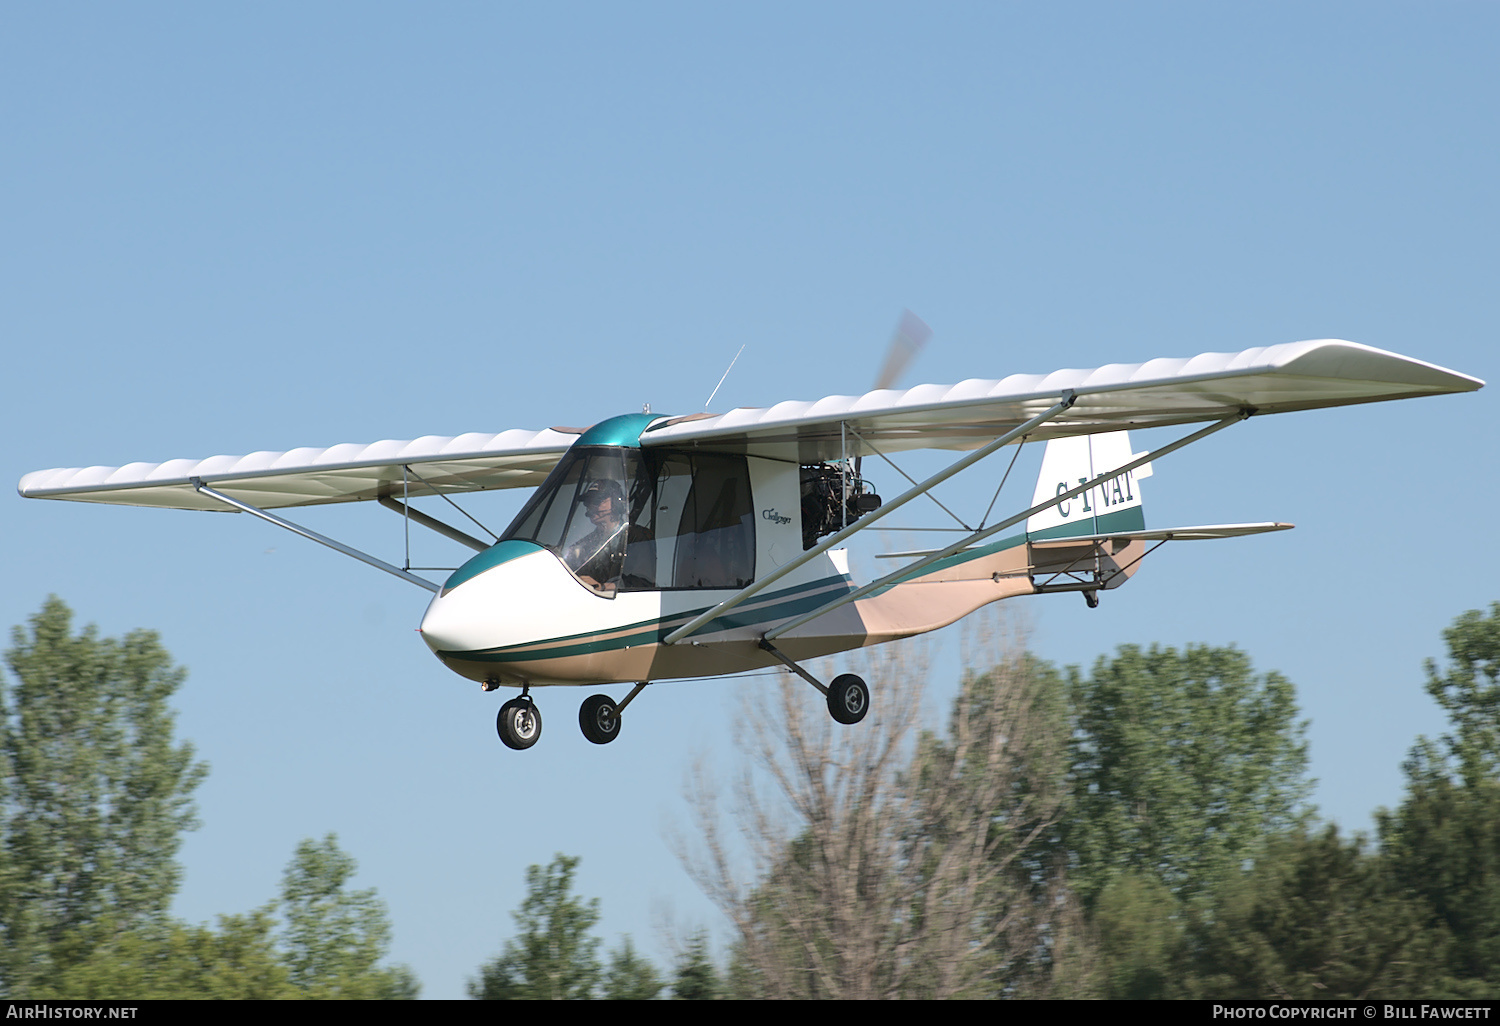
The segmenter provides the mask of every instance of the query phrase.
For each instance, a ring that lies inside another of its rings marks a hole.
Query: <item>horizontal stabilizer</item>
[[[1239,537],[1291,529],[1296,525],[1282,522],[1265,522],[1244,524],[1211,525],[1130,531],[1084,536],[1075,536],[1030,542],[1034,548],[1062,548],[1103,541],[1132,541],[1206,540]],[[912,558],[930,555],[940,550],[932,549],[877,554],[877,558]]]
[[[1296,525],[1282,522],[1214,525],[1142,530],[1085,536],[1078,536],[1031,542],[1034,547],[1064,546],[1085,542],[1112,540],[1128,541],[1133,540],[1153,541],[1180,540],[1205,540],[1238,537],[1291,529]]]

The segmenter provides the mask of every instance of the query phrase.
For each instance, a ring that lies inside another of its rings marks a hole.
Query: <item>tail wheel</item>
[[[585,700],[580,707],[579,717],[580,727],[586,739],[595,744],[606,744],[614,740],[619,736],[621,721],[619,710],[608,695],[594,695]]]
[[[828,687],[827,698],[828,710],[833,719],[840,723],[851,724],[860,722],[869,710],[869,691],[863,679],[853,673],[837,676]]]
[[[497,716],[497,732],[502,742],[511,749],[524,750],[535,744],[541,735],[542,723],[539,711],[529,698],[515,698],[503,704]]]

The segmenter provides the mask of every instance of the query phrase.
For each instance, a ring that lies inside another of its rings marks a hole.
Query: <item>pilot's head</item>
[[[624,514],[622,489],[617,481],[601,479],[588,482],[584,488],[582,496],[589,517],[596,525],[613,524],[622,519]]]

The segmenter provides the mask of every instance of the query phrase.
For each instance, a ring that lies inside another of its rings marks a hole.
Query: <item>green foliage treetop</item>
[[[136,630],[121,639],[100,638],[92,625],[74,634],[71,609],[52,596],[25,629],[16,628],[5,660],[16,682],[0,692],[0,758],[4,781],[0,804],[4,862],[0,866],[0,992],[27,994],[38,980],[68,968],[58,958],[85,958],[88,951],[76,945],[86,935],[104,943],[103,923],[115,937],[164,920],[182,873],[175,859],[183,831],[197,826],[191,796],[208,772],[188,743],[173,740],[174,716],[168,701],[185,679],[152,631]]]
[[[174,922],[168,913],[182,873],[175,859],[183,832],[197,825],[191,796],[208,771],[188,743],[174,740],[174,716],[168,701],[186,679],[152,631],[134,630],[122,639],[100,638],[93,625],[75,633],[70,608],[53,596],[25,628],[16,628],[5,661],[13,678],[0,681],[0,996],[13,998],[138,999],[416,996],[417,982],[406,967],[380,967],[392,933],[384,906],[372,891],[346,891],[356,865],[328,836],[323,842],[303,841],[286,872],[281,900],[241,916],[220,916],[217,929]],[[287,923],[283,935],[276,935],[278,909]]]
[[[1192,899],[1254,855],[1263,839],[1294,826],[1309,813],[1305,803],[1312,786],[1306,775],[1305,722],[1299,721],[1293,685],[1278,673],[1255,675],[1249,657],[1237,649],[1192,646],[1182,649],[1124,645],[1113,659],[1100,657],[1089,677],[1072,668],[1069,685],[1074,730],[1071,746],[1072,805],[1065,839],[1077,862],[1074,883],[1090,905],[1113,878],[1128,871],[1151,874],[1184,901]]]
[[[506,942],[503,953],[482,966],[479,979],[469,982],[470,997],[489,1000],[527,999],[544,1000],[575,1000],[591,998],[602,972],[598,956],[599,940],[590,934],[600,917],[598,898],[583,900],[570,893],[579,859],[558,853],[547,867],[532,865],[527,872],[527,896],[513,916],[520,935]]]

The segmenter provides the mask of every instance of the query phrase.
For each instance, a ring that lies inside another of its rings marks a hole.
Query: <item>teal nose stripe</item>
[[[521,540],[507,540],[498,543],[473,557],[451,574],[444,584],[442,593],[445,594],[463,583],[496,566],[536,551],[543,551],[543,547],[532,542]]]

